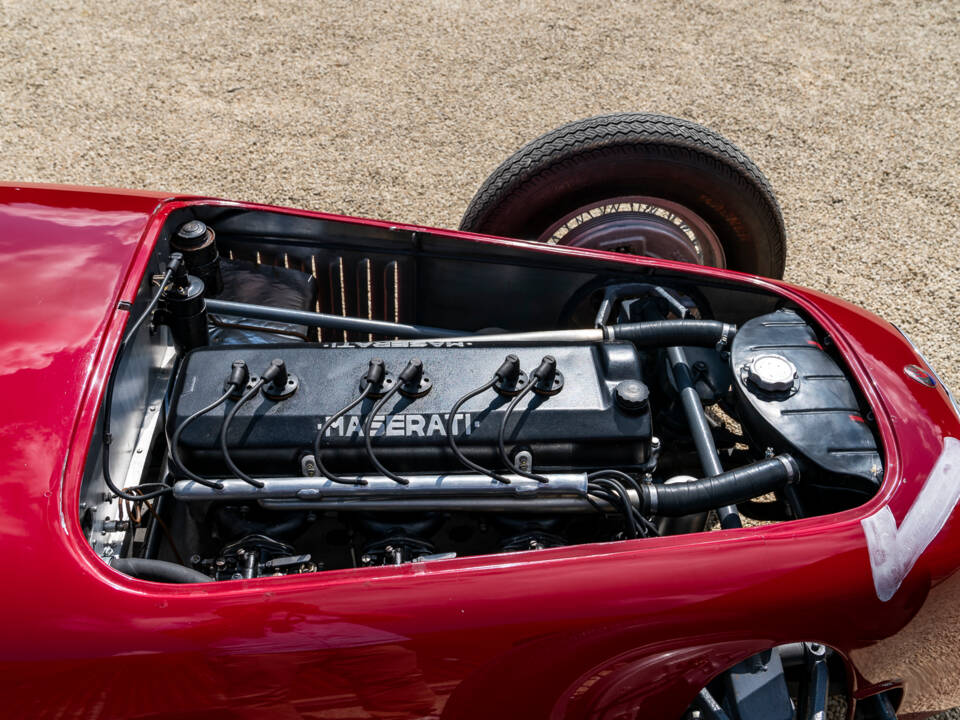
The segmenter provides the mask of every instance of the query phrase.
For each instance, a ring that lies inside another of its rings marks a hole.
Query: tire
[[[722,267],[777,278],[784,276],[786,241],[782,214],[768,180],[741,150],[713,131],[689,121],[657,114],[632,113],[601,116],[567,124],[529,143],[500,165],[481,186],[466,210],[460,226],[462,230],[499,236],[619,250]]]

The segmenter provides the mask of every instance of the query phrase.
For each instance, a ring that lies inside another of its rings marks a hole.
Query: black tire
[[[699,216],[722,247],[722,264],[731,269],[778,278],[783,276],[786,254],[785,230],[780,209],[767,179],[744,153],[720,135],[693,122],[662,115],[633,113],[601,116],[571,123],[552,131],[524,146],[493,172],[472,199],[461,222],[461,230],[536,241],[559,220],[580,208],[609,199],[638,196],[662,198]]]

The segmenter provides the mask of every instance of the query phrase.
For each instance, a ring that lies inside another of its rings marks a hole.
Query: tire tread
[[[764,213],[773,252],[772,264],[775,276],[782,276],[786,257],[785,229],[779,205],[768,180],[748,156],[735,145],[717,133],[694,122],[665,115],[649,113],[621,113],[591,117],[564,125],[526,144],[500,165],[486,180],[472,199],[461,221],[460,229],[482,232],[482,228],[496,213],[501,201],[523,184],[562,169],[588,153],[641,144],[659,148],[671,155],[693,153],[699,156],[698,160],[713,163],[718,171],[726,176],[752,196]]]

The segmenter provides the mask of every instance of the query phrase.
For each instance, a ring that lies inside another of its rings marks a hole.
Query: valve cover
[[[652,429],[649,406],[627,410],[615,401],[615,387],[625,381],[643,382],[637,350],[629,343],[534,346],[474,346],[461,342],[396,341],[380,343],[207,347],[189,352],[182,366],[170,414],[170,434],[184,419],[214,401],[221,394],[233,360],[244,359],[253,374],[262,372],[274,358],[281,358],[299,383],[295,392],[279,402],[259,393],[241,408],[227,432],[231,455],[248,472],[277,475],[300,474],[300,458],[313,452],[314,438],[323,422],[359,395],[361,380],[372,358],[382,358],[392,378],[414,357],[423,361],[425,394],[419,397],[392,396],[372,425],[373,445],[378,459],[395,471],[463,470],[449,448],[445,427],[448,414],[458,399],[490,379],[509,353],[517,355],[524,373],[534,370],[546,354],[554,356],[563,381],[559,392],[548,396],[530,393],[521,400],[509,418],[506,439],[507,448],[522,447],[531,451],[535,470],[621,466],[634,467],[647,460]],[[496,436],[509,399],[491,389],[465,403],[453,421],[459,447],[467,457],[487,467],[499,467]],[[368,398],[329,428],[322,446],[324,464],[334,472],[368,471],[372,468],[364,447],[363,422],[376,401]],[[181,435],[180,451],[191,469],[224,475],[218,437],[223,420],[236,401],[232,399],[191,423]]]

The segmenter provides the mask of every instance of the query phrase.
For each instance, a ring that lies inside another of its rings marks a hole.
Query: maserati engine
[[[790,303],[736,286],[712,285],[681,274],[637,281],[616,268],[593,264],[567,273],[504,259],[503,301],[470,315],[433,309],[412,317],[442,320],[436,325],[404,323],[400,263],[340,254],[336,273],[316,271],[322,241],[286,241],[282,263],[265,262],[276,227],[250,253],[234,219],[224,219],[217,232],[196,218],[172,227],[145,288],[149,297],[121,349],[102,412],[103,441],[90,455],[81,512],[93,546],[117,568],[148,579],[200,582],[421,562],[694,532],[781,521],[853,507],[873,495],[882,478],[882,460],[871,413],[827,334]],[[490,281],[487,263],[466,266],[456,280],[431,286],[430,308],[462,308],[476,284]],[[356,307],[384,308],[383,318],[347,313],[343,266],[352,261],[357,269]],[[424,277],[444,266],[447,254],[420,249],[417,261]],[[538,306],[517,317],[527,285],[539,290]],[[383,265],[382,284],[371,281],[376,263]],[[451,316],[473,331],[451,330]],[[320,313],[327,296],[336,313]]]

